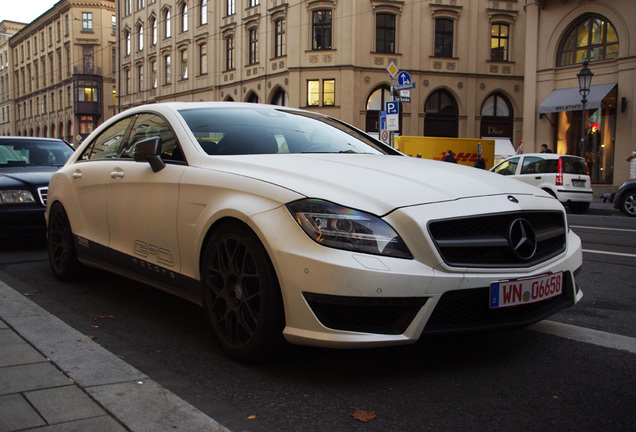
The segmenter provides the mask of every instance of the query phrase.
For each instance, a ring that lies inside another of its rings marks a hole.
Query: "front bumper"
[[[577,302],[583,296],[574,279],[574,273],[582,264],[581,240],[566,227],[566,246],[563,252],[544,261],[525,267],[452,267],[445,263],[428,235],[427,226],[429,221],[466,216],[471,203],[464,201],[413,207],[399,210],[385,218],[404,238],[415,258],[411,260],[361,254],[321,246],[310,240],[292,219],[292,225],[280,221],[290,217],[284,208],[258,216],[257,223],[263,229],[260,233],[277,232],[276,236],[265,241],[279,278],[285,309],[286,326],[283,334],[291,343],[329,347],[358,347],[405,344],[415,342],[425,333],[469,331],[529,325]],[[561,271],[565,274],[564,292],[560,296],[536,303],[489,310],[489,287],[492,282],[538,276]],[[519,211],[533,203],[535,210],[543,205],[546,211],[564,211],[559,203],[551,199],[521,199]],[[511,211],[510,206],[494,198],[478,200],[480,204],[493,202],[483,214],[496,214],[502,211]]]
[[[44,235],[45,231],[45,221],[44,217],[45,207],[41,206],[28,206],[24,205],[16,206],[2,205],[0,208],[0,237],[16,237],[36,235]]]

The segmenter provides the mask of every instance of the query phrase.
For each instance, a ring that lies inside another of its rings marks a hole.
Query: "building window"
[[[93,28],[93,22],[92,13],[90,12],[83,12],[82,15],[82,31],[85,32],[92,32]]]
[[[204,43],[199,45],[199,64],[200,66],[199,71],[201,75],[207,74],[208,72],[208,67],[207,48],[207,44]]]
[[[66,55],[66,59],[67,77],[70,76],[71,76],[71,63],[70,50],[70,46],[68,45],[65,46]]]
[[[87,80],[78,80],[78,89],[77,100],[81,102],[97,102],[98,100],[97,85],[99,84],[95,81]]]
[[[171,17],[170,10],[166,10],[164,16],[164,30],[165,38],[170,38],[171,36],[171,25],[170,20],[171,22]]]
[[[226,39],[226,70],[233,70],[235,66],[234,65],[234,37],[229,35]]]
[[[61,39],[61,22],[59,21],[56,22],[57,38],[58,43]]]
[[[131,14],[132,13],[132,9],[131,4],[132,6],[132,0],[124,0],[124,16],[127,16]]]
[[[145,6],[144,4],[144,0],[137,0],[137,10],[141,10]]]
[[[171,84],[171,55],[167,54],[168,55],[164,55],[164,75],[165,79],[164,84]]]
[[[63,74],[62,65],[63,64],[62,60],[62,56],[61,49],[59,49],[57,50],[58,70],[58,80],[61,81],[62,79]]]
[[[438,137],[458,137],[458,126],[459,114],[457,102],[453,96],[446,90],[437,90],[431,94],[425,103],[424,135]]]
[[[138,65],[137,68],[137,74],[138,92],[142,92],[144,89],[144,70],[143,65]]]
[[[65,36],[68,36],[69,34],[69,16],[67,13],[64,18],[65,18]],[[114,32],[113,34],[115,34]]]
[[[152,62],[151,60],[152,85],[152,89],[156,89],[158,85],[157,70],[157,63],[154,59]]]
[[[389,14],[376,14],[376,51],[380,53],[395,53],[395,37],[396,33],[395,29],[396,25],[396,19],[395,15]]]
[[[322,93],[321,90],[321,84],[319,80],[311,80],[307,81],[307,101],[308,106],[335,106],[335,79],[327,79],[322,81]]]
[[[280,19],[275,22],[275,57],[280,57],[285,55],[286,41],[286,19]]]
[[[111,28],[112,35],[115,35],[116,33],[116,29],[117,25],[116,16],[113,15],[112,18],[112,30]]]
[[[140,24],[138,26],[138,49],[139,51],[143,50],[144,46],[144,33],[143,26],[144,25]]]
[[[250,65],[258,63],[258,34],[257,29],[250,29],[249,32],[249,57],[248,62]]]
[[[206,0],[201,0],[200,7],[200,19],[199,21],[201,25],[203,25],[207,24],[208,20],[207,14],[208,12],[207,7],[208,9],[208,1]]]
[[[184,49],[180,51],[181,68],[181,79],[186,80],[184,79],[188,79],[188,54],[187,49]]]
[[[319,80],[309,80],[307,83],[307,94],[308,106],[319,106],[320,102],[320,84]]]
[[[152,31],[151,38],[151,42],[154,47],[157,43],[158,37],[157,18],[152,18],[151,23],[151,33]]]
[[[125,55],[128,56],[131,54],[131,35],[129,30],[125,31]]]
[[[313,12],[312,29],[312,50],[327,50],[332,48],[332,10],[320,10]]]
[[[435,19],[435,40],[434,55],[437,57],[447,57],[449,58],[453,56],[453,21],[449,19]]]
[[[117,64],[117,51],[115,47],[114,46],[111,50],[111,71],[113,75],[115,75],[118,69]]]
[[[619,44],[618,36],[614,27],[607,19],[599,15],[585,15],[577,21],[572,26],[561,43],[558,53],[558,66],[563,66],[581,63],[586,60],[591,62],[616,58],[618,56]]]
[[[493,24],[491,27],[491,61],[508,61],[509,37],[509,26],[505,24]]]
[[[335,106],[335,79],[328,79],[323,81],[323,93],[322,102],[323,106]]]
[[[188,9],[187,4],[184,3],[181,10],[181,31],[184,32],[188,31]]]
[[[260,4],[260,0],[249,0],[249,7],[254,7]]]
[[[235,13],[235,0],[226,0],[226,14],[227,16],[236,14]]]

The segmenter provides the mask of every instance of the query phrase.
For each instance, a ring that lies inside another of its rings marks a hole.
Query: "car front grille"
[[[489,268],[529,267],[549,259],[563,252],[566,246],[566,226],[563,212],[514,212],[474,217],[448,219],[430,222],[428,228],[432,238],[444,261],[450,266],[460,267]],[[515,227],[522,227],[525,237],[519,233],[515,234]],[[518,246],[525,241],[526,251]]]
[[[412,298],[394,298],[352,297],[307,293],[303,293],[306,300],[319,321],[326,327],[338,330],[382,334],[402,334],[412,322],[418,312],[428,299],[424,297]]]
[[[41,187],[39,188],[38,189],[38,194],[39,196],[40,202],[43,206],[47,206],[48,187]]]
[[[444,293],[435,308],[424,329],[423,333],[443,333],[493,329],[498,328],[526,326],[546,318],[559,310],[574,304],[574,280],[570,272],[565,272],[563,292],[558,296],[537,302],[513,306],[492,309],[489,307],[490,301],[490,287],[452,291]]]

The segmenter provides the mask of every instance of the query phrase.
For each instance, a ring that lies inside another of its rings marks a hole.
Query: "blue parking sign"
[[[399,103],[397,102],[388,102],[387,100],[386,105],[386,112],[388,115],[393,114],[399,114]]]

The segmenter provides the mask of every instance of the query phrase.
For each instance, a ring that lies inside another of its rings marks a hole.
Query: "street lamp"
[[[591,84],[592,78],[594,74],[588,67],[588,62],[586,59],[583,63],[583,67],[577,75],[579,82],[579,92],[582,97],[582,113],[581,128],[580,147],[580,151],[581,157],[585,158],[585,133],[586,113],[586,109],[587,97],[590,91]]]

